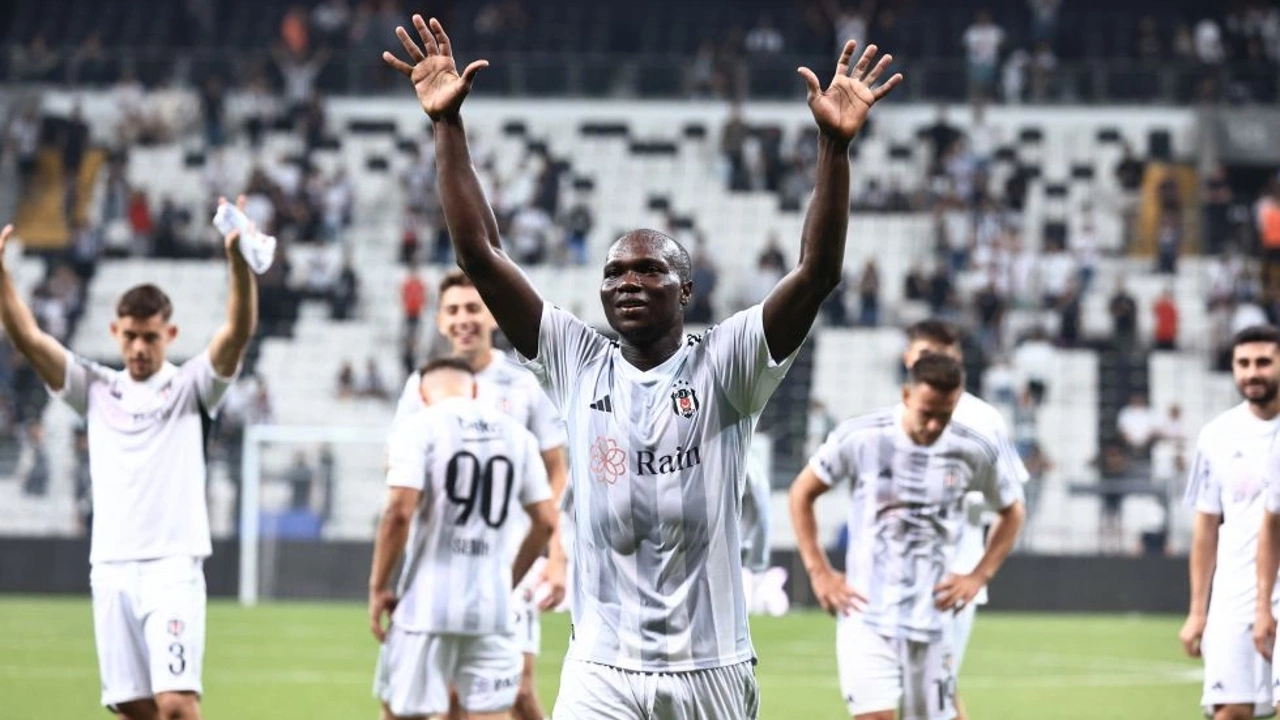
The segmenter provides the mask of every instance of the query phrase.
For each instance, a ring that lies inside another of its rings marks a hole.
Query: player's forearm
[[[411,520],[398,513],[389,511],[384,513],[383,517],[379,524],[375,542],[369,585],[370,591],[378,591],[386,588],[389,584],[392,571],[399,560],[407,541]]]
[[[513,585],[518,584],[528,572],[537,558],[547,546],[555,530],[555,526],[538,523],[531,527],[518,550],[512,565],[512,579]]]
[[[1190,592],[1189,613],[1203,615],[1207,613],[1212,574],[1215,568],[1218,539],[1218,530],[1216,522],[1209,523],[1203,514],[1198,514],[1193,532],[1193,537],[1189,555],[1189,576]]]
[[[255,278],[247,263],[237,249],[228,252],[230,283],[226,310],[227,316],[226,322],[216,337],[210,352],[212,365],[220,375],[227,376],[234,373],[256,329],[258,310],[257,286]]]
[[[43,381],[55,390],[60,390],[65,380],[65,351],[59,342],[41,330],[29,307],[21,298],[7,268],[0,267],[0,318],[7,334],[16,349],[31,362],[32,366]]]
[[[803,223],[799,268],[804,277],[825,295],[839,283],[842,273],[850,210],[850,167],[847,142],[833,139],[819,134],[815,188]]]
[[[1012,550],[1025,519],[1024,505],[1019,501],[999,512],[988,541],[986,551],[973,572],[988,582],[994,577]]]
[[[450,236],[461,267],[469,273],[482,264],[495,251],[501,250],[497,221],[486,197],[471,159],[462,120],[456,116],[438,121],[433,126],[435,141],[437,172],[441,204]]]
[[[833,568],[818,540],[817,522],[812,499],[798,493],[792,492],[789,498],[790,514],[798,550],[806,571],[810,575],[823,571],[829,571]]]
[[[1277,573],[1280,568],[1280,515],[1269,511],[1265,513],[1259,537],[1256,567],[1258,592],[1257,603],[1259,610],[1269,611],[1271,606],[1270,600],[1274,590]]]

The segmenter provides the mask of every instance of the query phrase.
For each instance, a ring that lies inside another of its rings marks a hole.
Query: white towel
[[[277,243],[276,239],[255,229],[250,221],[238,207],[230,203],[220,203],[213,219],[213,224],[224,236],[236,228],[241,233],[238,245],[242,256],[253,271],[260,275],[266,272],[272,264]]]

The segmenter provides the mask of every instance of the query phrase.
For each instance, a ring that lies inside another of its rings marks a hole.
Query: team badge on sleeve
[[[676,388],[671,395],[673,412],[686,418],[691,418],[698,409],[699,405],[695,390],[689,386],[688,381],[680,381],[676,383]]]

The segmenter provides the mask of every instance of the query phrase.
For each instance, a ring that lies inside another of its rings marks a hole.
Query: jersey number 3
[[[446,494],[451,501],[460,507],[455,519],[456,526],[465,524],[479,505],[479,516],[490,528],[499,529],[507,518],[514,482],[514,466],[505,455],[493,455],[483,462],[471,452],[462,450],[451,457],[446,468]],[[501,495],[495,499],[495,485],[498,481],[502,484]]]

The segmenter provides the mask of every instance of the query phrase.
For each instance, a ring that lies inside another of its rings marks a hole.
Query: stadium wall
[[[1188,592],[1185,557],[1114,557],[1012,555],[991,586],[991,610],[1051,612],[1182,612]],[[367,597],[367,574],[373,545],[367,542],[298,542],[278,541],[262,557],[264,599],[363,600]],[[7,538],[0,542],[0,593],[47,594],[89,594],[88,539],[34,538]],[[217,597],[237,596],[238,549],[233,541],[217,541],[205,568],[209,595]],[[773,563],[789,570],[788,591],[794,606],[813,607],[813,599],[799,558],[793,550],[775,551]],[[838,566],[843,558],[832,557]]]

